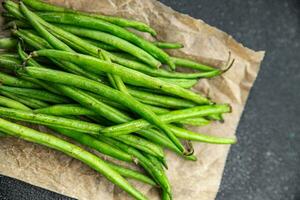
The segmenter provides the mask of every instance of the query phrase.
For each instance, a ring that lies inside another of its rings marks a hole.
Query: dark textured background
[[[223,30],[248,47],[257,50],[266,50],[266,56],[262,64],[260,73],[252,90],[244,113],[241,119],[237,133],[239,141],[237,145],[232,146],[226,165],[225,172],[217,199],[222,200],[300,200],[300,75],[300,0],[294,0],[242,0],[213,0],[172,0],[160,0],[176,10],[204,20],[206,22]],[[41,199],[46,200],[69,199],[58,195],[3,176],[0,179],[0,200],[7,200],[30,200]]]

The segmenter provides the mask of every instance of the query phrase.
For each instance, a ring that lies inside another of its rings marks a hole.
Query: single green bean
[[[197,126],[201,126],[208,125],[211,121],[208,120],[202,117],[198,117],[196,118],[192,118],[179,121],[179,123],[188,125]]]
[[[50,105],[42,101],[35,99],[29,98],[25,96],[20,95],[16,95],[12,93],[6,91],[0,90],[0,94],[4,95],[5,96],[20,102],[32,108],[38,109],[39,108],[47,107]]]
[[[36,114],[32,112],[13,109],[0,107],[0,112],[2,117],[5,117],[17,120],[19,120],[33,123],[38,124],[57,127],[76,131],[81,132],[97,135],[99,134],[99,132],[103,127],[97,124],[92,123],[78,120],[65,118],[61,117],[42,114]]]
[[[1,87],[0,85],[0,90],[12,93],[17,95],[21,95],[26,96],[30,98],[36,99],[48,102],[55,103],[66,103],[71,101],[66,98],[52,93],[42,90],[27,88],[11,87],[2,85]]]
[[[35,113],[37,113],[51,115],[56,115],[60,116],[67,115],[90,115],[94,116],[98,115],[94,112],[81,106],[77,104],[59,104],[55,105],[48,107],[34,110]]]
[[[237,143],[236,138],[224,138],[216,136],[207,135],[199,133],[195,133],[186,129],[181,128],[171,125],[169,125],[170,129],[173,131],[176,136],[182,139],[190,140],[194,141],[198,141],[207,143],[218,144],[233,144]]]
[[[8,70],[14,72],[20,67],[21,67],[21,63],[19,59],[10,58],[6,57],[0,57],[0,64],[1,68],[7,69]]]
[[[32,110],[26,106],[18,101],[2,96],[0,96],[0,105],[5,107],[18,109],[21,110]]]
[[[103,49],[109,51],[118,51],[118,49],[112,46],[105,43],[102,43],[98,41],[85,38],[82,38],[84,41],[89,43],[101,49]]]
[[[86,69],[87,71],[91,71],[95,73],[99,73],[99,71],[103,71],[108,73],[112,73],[121,76],[124,81],[128,80],[135,81],[136,84],[145,87],[152,88],[161,90],[168,93],[176,95],[181,97],[195,102],[199,104],[204,104],[211,103],[209,100],[199,94],[194,93],[191,91],[182,88],[173,84],[171,84],[149,76],[134,70],[124,67],[120,65],[103,61],[93,57],[81,54],[61,51],[55,50],[40,50],[32,53],[33,56],[42,56],[69,61],[78,64],[82,67]]]
[[[133,179],[138,180],[147,184],[149,184],[153,186],[157,186],[157,184],[150,178],[149,177],[142,174],[134,170],[133,170],[111,163],[108,162],[107,164],[113,169],[119,173],[123,176],[128,178],[132,178]]]
[[[28,81],[17,78],[13,76],[11,76],[2,72],[0,72],[0,83],[4,85],[12,86],[16,87],[33,88],[40,88],[40,87],[33,83]]]
[[[171,140],[182,150],[184,149],[180,142],[174,137],[173,137],[171,132],[164,128],[166,125],[160,122],[157,117],[152,111],[145,107],[140,103],[130,96],[119,91],[111,88],[105,85],[95,81],[87,79],[83,77],[59,71],[32,67],[27,67],[26,72],[31,76],[38,78],[37,75],[40,74],[39,79],[50,81],[55,82],[77,87],[94,92],[113,100],[119,103],[124,105],[133,110],[144,118],[158,127],[165,133],[166,133]],[[51,73],[55,73],[55,77],[52,76]],[[43,73],[35,73],[38,71]],[[48,71],[50,73],[44,73]]]
[[[171,59],[175,64],[177,66],[190,68],[202,71],[211,71],[216,70],[216,69],[210,66],[209,66],[202,64],[198,63],[194,61],[182,58],[172,57],[171,58]]]
[[[19,55],[15,53],[4,52],[0,52],[0,57],[4,57],[16,59],[19,59]]]
[[[108,179],[128,193],[137,199],[146,200],[146,198],[138,191],[133,187],[118,173],[110,167],[105,162],[95,155],[88,152],[77,146],[49,134],[44,133],[7,121],[3,119],[0,119],[0,129],[7,134],[16,137],[32,142],[46,146],[60,151],[72,157],[81,161],[97,171],[102,174]]]
[[[161,65],[159,61],[158,61],[152,56],[148,53],[142,49],[123,39],[113,35],[100,31],[68,25],[59,25],[58,23],[57,27],[61,28],[66,31],[70,32],[78,36],[95,40],[105,43],[114,47],[130,54],[138,58],[145,63],[154,68],[159,68],[157,67]]]
[[[156,41],[152,43],[154,44],[158,47],[164,49],[176,49],[183,48],[184,46],[184,45],[179,43],[175,43],[163,42]]]
[[[17,44],[17,40],[13,38],[9,37],[5,37],[7,38],[0,38],[0,49],[11,49],[15,48]]]
[[[128,87],[128,90],[131,95],[139,99],[141,102],[153,105],[170,108],[184,108],[196,106],[197,105],[193,102],[183,99],[181,99],[174,97],[165,96],[156,94],[152,94],[147,92],[136,90],[130,87]]]
[[[121,27],[129,27],[143,32],[147,32],[154,36],[156,35],[156,31],[147,25],[141,22],[122,18],[119,17],[102,15],[97,13],[97,14],[90,13],[78,11],[54,5],[48,4],[44,2],[36,0],[35,1],[29,0],[24,0],[23,2],[34,9],[39,11],[58,12],[69,12],[84,15],[90,16],[96,18],[103,19],[101,20],[107,21],[113,24],[115,24]]]

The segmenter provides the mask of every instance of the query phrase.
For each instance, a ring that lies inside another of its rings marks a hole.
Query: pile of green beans
[[[225,138],[194,132],[187,129],[186,125],[197,126],[213,125],[224,120],[224,114],[232,112],[229,104],[217,104],[204,95],[190,90],[201,78],[212,78],[222,74],[223,70],[183,58],[173,57],[163,50],[185,48],[181,43],[158,41],[154,38],[150,41],[130,31],[131,28],[154,36],[158,33],[145,23],[123,18],[79,11],[50,4],[37,0],[23,0],[18,3],[10,0],[3,1],[5,22],[4,29],[11,29],[11,37],[0,37],[0,109],[0,137],[13,136],[60,151],[86,164],[104,176],[136,199],[143,200],[148,199],[125,180],[131,178],[155,187],[161,191],[163,199],[172,199],[172,188],[165,171],[169,168],[164,150],[169,149],[184,159],[195,162],[198,158],[193,154],[192,147],[186,147],[184,140],[216,144],[236,144],[236,138]],[[113,161],[104,161],[99,157],[57,136],[37,131],[14,122],[21,121],[44,126],[74,141],[97,151],[101,154],[111,157]],[[113,160],[135,164],[143,168],[145,173],[140,172],[115,164]],[[175,71],[177,66],[189,68],[194,72],[186,73]]]

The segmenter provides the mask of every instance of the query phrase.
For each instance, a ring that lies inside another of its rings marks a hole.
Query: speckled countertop
[[[230,34],[246,46],[256,50],[266,50],[266,56],[262,64],[260,72],[249,99],[237,132],[239,143],[232,147],[226,165],[225,172],[217,198],[219,200],[300,200],[300,75],[300,0],[275,1],[267,0],[246,0],[242,1],[238,0],[225,1],[221,0],[195,0],[191,1],[173,0],[160,0],[174,9],[200,19]],[[70,199],[59,195],[0,175],[0,200],[37,200],[41,199],[46,200]]]

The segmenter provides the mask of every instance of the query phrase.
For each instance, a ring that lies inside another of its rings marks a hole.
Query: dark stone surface
[[[184,1],[160,0],[164,3],[179,11],[204,20],[206,22],[223,30],[231,35],[246,46],[256,50],[266,50],[267,52],[258,77],[250,96],[237,132],[239,143],[232,147],[226,165],[225,172],[217,198],[219,200],[300,200],[300,91],[300,0],[273,1],[269,0],[245,1],[235,0],[226,1],[220,0],[202,0]],[[18,200],[23,199],[42,199],[46,200],[65,199],[56,194],[4,177],[0,177],[0,199]]]

